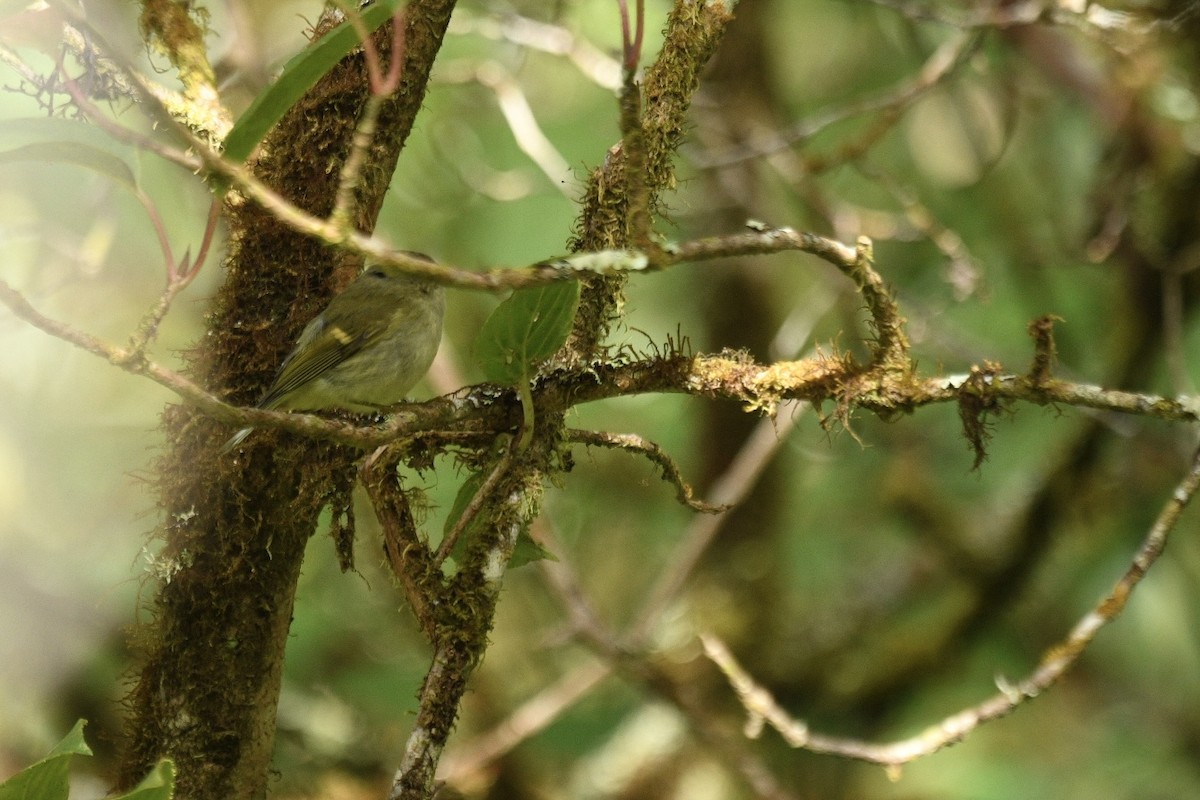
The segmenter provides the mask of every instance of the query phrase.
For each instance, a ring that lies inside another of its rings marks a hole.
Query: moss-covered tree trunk
[[[137,635],[145,655],[129,704],[131,712],[118,777],[119,787],[134,785],[159,757],[171,757],[177,764],[179,796],[195,800],[257,799],[266,795],[283,656],[305,544],[314,531],[321,507],[345,499],[350,486],[348,457],[327,446],[287,440],[264,430],[251,439],[243,455],[217,455],[217,446],[231,432],[185,406],[171,406],[163,416],[167,450],[157,465],[166,539],[150,620]],[[216,299],[207,334],[189,357],[192,373],[232,400],[252,403],[301,328],[357,267],[323,244],[296,233],[255,204],[233,197],[225,206],[231,237],[226,280]],[[362,51],[351,54],[291,109],[265,141],[251,169],[285,199],[315,215],[327,216],[333,208],[340,168],[348,154],[357,119],[370,90]],[[415,0],[406,8],[405,69],[399,90],[384,102],[376,136],[358,182],[355,225],[372,230],[398,157],[425,92],[428,76],[454,6],[454,0]],[[389,22],[372,37],[385,65],[391,59],[392,27]],[[317,25],[317,36],[333,25],[328,18]]]

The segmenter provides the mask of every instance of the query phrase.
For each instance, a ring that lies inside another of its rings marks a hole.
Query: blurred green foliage
[[[879,3],[746,0],[696,107],[677,189],[658,228],[669,239],[733,232],[747,218],[876,241],[877,269],[896,290],[921,370],[947,375],[988,359],[1021,373],[1032,356],[1029,320],[1051,312],[1059,323],[1057,375],[1127,389],[1195,393],[1195,282],[1183,281],[1178,341],[1168,331],[1160,296],[1147,296],[1179,263],[1139,241],[1151,237],[1161,248],[1186,247],[1161,232],[1171,212],[1198,194],[1176,191],[1200,143],[1193,47],[1167,28],[1117,42],[1064,24],[983,32],[979,48],[953,77],[918,98],[862,156],[810,174],[804,160],[830,155],[869,132],[875,115],[850,116],[791,149],[715,168],[707,165],[739,148],[753,147],[797,122],[908,82],[954,30]],[[694,635],[712,631],[787,708],[817,729],[881,741],[912,733],[992,693],[998,676],[1020,677],[1112,586],[1180,474],[1195,442],[1194,430],[1071,409],[1020,406],[994,422],[988,460],[977,473],[953,407],[929,407],[890,424],[857,414],[844,430],[829,415],[804,412],[744,507],[732,513],[685,596],[654,631],[655,655],[735,731],[742,717]],[[79,685],[89,685],[89,702],[116,702],[124,686],[113,680],[96,698],[87,669],[134,618],[154,543],[152,499],[139,488],[158,446],[156,418],[166,394],[0,313],[0,773],[14,772],[54,740],[79,713]],[[1178,798],[1200,796],[1200,540],[1191,511],[1122,618],[1103,633],[1065,681],[959,745],[905,768],[897,781],[873,767],[790,751],[770,732],[752,745],[797,795],[829,798]],[[564,252],[579,190],[539,170],[521,149],[494,92],[474,79],[482,68],[503,71],[524,94],[541,128],[578,179],[617,141],[616,99],[562,57],[479,32],[483,23],[500,25],[512,11],[561,27],[604,54],[620,45],[614,3],[465,3],[395,177],[380,233],[401,246],[477,267],[522,266]],[[337,776],[354,776],[355,795],[381,796],[407,733],[428,654],[383,565],[374,519],[365,503],[359,509],[358,574],[341,575],[330,541],[313,537],[295,613],[279,718],[278,797],[332,796]],[[135,200],[100,176],[66,165],[0,165],[0,274],[46,313],[116,342],[127,337],[164,284],[152,231]],[[759,361],[796,357],[814,347],[864,352],[862,302],[829,266],[801,254],[681,266],[660,274],[633,276],[615,343],[646,353],[682,334],[697,352],[744,347]],[[645,686],[611,677],[464,789],[471,797],[749,797]],[[544,521],[602,619],[619,628],[635,617],[694,515],[675,503],[653,466],[625,453],[576,447],[574,471],[550,494]],[[453,742],[467,749],[520,704],[595,657],[570,637],[569,620],[534,567],[510,574],[493,637]],[[571,426],[638,433],[662,445],[704,493],[728,467],[755,421],[737,410],[686,397],[631,397],[577,408]],[[254,3],[248,29],[214,8],[215,54],[256,53],[265,75],[300,47],[312,3]],[[199,239],[208,197],[196,178],[128,147],[121,152],[162,213],[179,252]],[[482,380],[470,352],[497,298],[453,292],[442,358],[446,361],[424,393]],[[152,356],[167,363],[203,335],[205,296],[222,279],[217,258],[175,304]],[[438,531],[465,476],[448,463],[409,477],[431,502],[425,527]],[[44,113],[29,95],[0,93],[0,134]],[[1092,249],[1107,219],[1123,218],[1122,243],[1094,257]],[[113,104],[116,119],[154,134],[136,108]],[[228,95],[245,103],[260,89],[234,73]],[[47,70],[50,55],[10,42],[27,61]],[[655,30],[669,5],[649,2],[646,16]],[[1129,151],[1152,140],[1162,149],[1139,162]],[[103,20],[121,30],[121,8],[106,9]],[[955,13],[974,4],[918,4]],[[1126,117],[1111,117],[1108,103],[1126,103]],[[0,65],[6,87],[22,82]]]

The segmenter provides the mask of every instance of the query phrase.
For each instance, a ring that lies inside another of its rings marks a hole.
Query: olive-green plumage
[[[398,403],[427,371],[439,347],[445,306],[444,288],[385,264],[369,267],[304,328],[290,354],[284,359],[274,380],[256,406],[263,409],[313,410],[337,408],[365,412]],[[245,428],[233,436],[222,448],[222,453],[234,449],[254,428]]]

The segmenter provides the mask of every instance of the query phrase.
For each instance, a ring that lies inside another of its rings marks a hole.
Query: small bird
[[[332,299],[326,308],[305,327],[289,355],[284,359],[271,386],[266,390],[256,407],[262,409],[315,410],[337,408],[366,413],[399,402],[429,369],[440,343],[445,306],[444,287],[414,276],[392,265],[369,265],[348,287]],[[253,426],[240,430],[222,446],[220,453],[230,452],[251,433]],[[422,254],[408,253],[423,260],[433,261]]]

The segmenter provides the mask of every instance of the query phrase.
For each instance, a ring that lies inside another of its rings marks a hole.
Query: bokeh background
[[[896,290],[923,373],[952,375],[989,360],[1020,373],[1030,360],[1029,320],[1058,314],[1059,376],[1137,391],[1195,394],[1200,123],[1195,6],[1189,3],[1048,4],[1040,22],[1013,21],[1022,4],[824,0],[744,0],[699,93],[660,232],[675,239],[737,231],[747,219],[875,241],[878,269]],[[692,689],[706,713],[733,732],[742,724],[730,689],[698,648],[698,632],[718,634],[786,709],[821,731],[881,741],[905,736],[993,693],[998,679],[1021,677],[1113,584],[1183,471],[1197,440],[1191,427],[1073,409],[1019,405],[993,421],[989,458],[975,471],[955,407],[929,407],[888,423],[857,413],[845,429],[824,410],[787,406],[774,422],[729,405],[671,395],[593,403],[574,412],[573,427],[638,433],[664,446],[703,498],[736,476],[739,454],[765,465],[678,598],[650,631],[651,657]],[[83,716],[97,758],[76,765],[79,797],[102,796],[129,674],[128,629],[140,618],[162,521],[144,479],[161,444],[155,422],[171,396],[0,311],[0,775],[34,761]],[[399,245],[470,267],[520,266],[565,252],[581,180],[619,137],[614,93],[620,37],[616,3],[595,1],[463,3],[385,208],[380,230]],[[796,798],[1200,798],[1200,533],[1192,510],[1123,616],[1103,632],[1062,684],[955,746],[888,776],[880,768],[790,750],[770,731],[752,745]],[[567,614],[541,566],[511,572],[492,639],[444,765],[457,792],[493,798],[741,798],[754,796],[659,695],[628,677],[597,678],[603,660],[573,638]],[[302,580],[279,712],[277,797],[380,798],[401,752],[428,653],[384,568],[370,508],[361,507],[357,574],[341,574],[328,536],[313,536]],[[74,164],[0,159],[0,275],[46,313],[110,341],[125,341],[163,288],[163,269],[151,225],[128,189]],[[742,348],[760,362],[836,350],[865,354],[862,303],[833,268],[805,255],[689,264],[632,280],[614,344],[647,353],[683,336],[697,353]],[[637,616],[696,521],[650,464],[625,454],[578,447],[575,468],[549,495],[540,529],[603,623],[619,631]],[[0,153],[46,137],[104,148],[124,159],[165,220],[177,254],[198,244],[209,198],[195,176],[118,144],[37,93],[8,55],[48,75],[59,32],[37,9],[0,4]],[[238,112],[302,44],[317,2],[210,3],[211,45],[229,106]],[[471,340],[498,298],[455,291],[440,360],[418,396],[431,396],[478,380]],[[203,336],[206,298],[223,276],[215,256],[169,314],[152,356],[166,364]],[[539,730],[487,760],[515,708],[576,690],[579,696]],[[87,12],[135,60],[165,69],[166,61],[139,49],[134,7],[99,2]],[[410,479],[430,495],[429,527],[437,531],[463,477],[445,463]],[[115,100],[110,107],[119,123],[157,135],[135,106]],[[659,31],[670,4],[649,0],[649,31]]]

